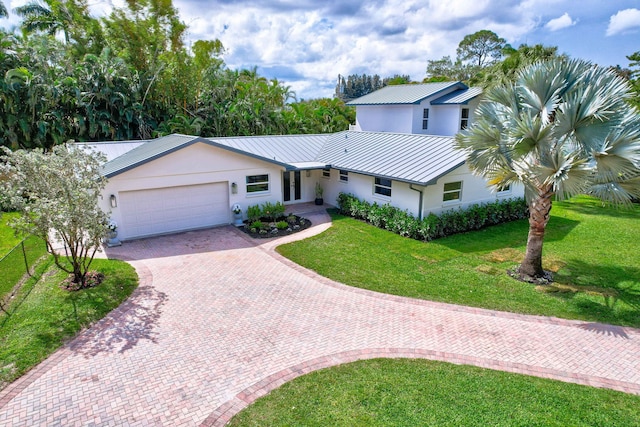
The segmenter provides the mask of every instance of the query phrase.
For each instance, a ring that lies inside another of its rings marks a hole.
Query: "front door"
[[[283,174],[283,199],[285,203],[289,202],[293,202],[297,201],[301,199],[301,175],[300,171],[284,171]]]

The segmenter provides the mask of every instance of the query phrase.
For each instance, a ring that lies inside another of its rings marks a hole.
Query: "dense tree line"
[[[338,81],[336,85],[334,97],[346,102],[368,94],[389,85],[394,85],[411,83],[411,79],[409,75],[395,75],[392,77],[381,78],[378,74],[371,75],[363,74],[353,74],[346,77],[338,74]]]
[[[106,17],[98,19],[90,16],[86,0],[45,0],[29,3],[14,10],[22,19],[21,34],[0,31],[0,145],[16,148],[50,148],[71,139],[79,141],[141,139],[177,132],[196,135],[215,136],[332,132],[346,129],[355,119],[355,112],[338,99],[322,99],[298,102],[290,88],[278,80],[261,77],[255,69],[232,70],[223,61],[224,47],[219,40],[198,40],[188,49],[184,42],[186,28],[170,0],[130,0]],[[7,13],[3,5],[0,14]]]

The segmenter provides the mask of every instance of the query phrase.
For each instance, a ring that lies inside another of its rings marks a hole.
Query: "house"
[[[454,135],[471,124],[473,113],[480,100],[480,96],[482,92],[480,88],[470,88],[460,82],[441,82],[424,84],[387,86],[381,89],[347,103],[347,105],[356,106],[356,122],[354,130],[360,130],[450,136]]]
[[[363,129],[368,120],[358,120],[359,129],[330,134],[206,138],[176,134],[146,141],[85,143],[107,155],[109,161],[104,165],[103,174],[109,180],[103,192],[101,206],[118,224],[119,237],[124,240],[232,223],[231,205],[239,204],[245,213],[248,206],[270,202],[281,202],[286,205],[314,201],[316,182],[324,188],[324,199],[333,205],[340,191],[380,204],[389,203],[420,217],[430,213],[522,194],[521,190],[506,188],[497,193],[488,188],[484,180],[471,174],[465,164],[465,154],[453,149],[453,137],[421,133]],[[447,111],[457,117],[462,108],[475,100],[464,85],[457,83],[438,84],[426,91],[420,86],[420,98],[426,93],[431,94],[404,110],[406,114],[426,105],[444,120]],[[388,109],[405,108],[398,104],[382,103],[374,108],[368,103],[364,115],[372,115],[373,108]],[[439,126],[430,121],[431,131]]]

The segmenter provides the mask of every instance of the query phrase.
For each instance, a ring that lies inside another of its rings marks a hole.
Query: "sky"
[[[227,50],[223,58],[230,68],[247,68],[257,66],[259,74],[269,78],[276,78],[296,92],[298,100],[333,96],[338,74],[377,74],[383,77],[406,73],[415,81],[421,81],[426,75],[427,59],[441,59],[445,54],[455,58],[457,46],[464,36],[485,29],[493,31],[514,47],[524,43],[558,47],[560,52],[605,66],[614,65],[629,66],[626,56],[640,50],[640,0],[259,0],[172,0],[182,19],[188,25],[187,44],[200,40],[220,39]],[[99,16],[106,14],[113,5],[121,6],[124,0],[88,0],[93,14]],[[9,28],[19,21],[13,13],[8,19],[0,19],[0,25]],[[3,0],[9,11],[26,0]]]

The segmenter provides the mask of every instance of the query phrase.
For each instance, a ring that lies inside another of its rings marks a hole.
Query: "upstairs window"
[[[499,187],[497,191],[499,192],[497,193],[502,193],[502,194],[506,193],[510,193],[511,191],[511,184],[507,184],[507,185]]]
[[[428,128],[429,110],[430,109],[426,108],[423,111],[423,115],[422,128],[423,130],[427,130]]]
[[[462,108],[461,112],[461,116],[460,129],[463,130],[467,128],[468,127],[469,117],[469,109],[467,108]]]
[[[443,202],[448,202],[459,201],[461,200],[461,196],[462,181],[446,183],[444,183]]]
[[[326,178],[330,179],[331,175],[330,168],[323,168],[322,175],[325,179]]]
[[[348,171],[342,170],[339,171],[340,175],[340,181],[343,182],[348,182]]]
[[[375,177],[374,189],[374,193],[377,194],[389,197],[391,196],[391,190],[392,182],[390,179]]]
[[[256,175],[246,176],[246,193],[252,193],[269,192],[269,174],[264,174],[262,175]]]

